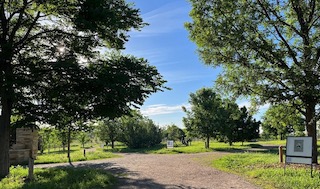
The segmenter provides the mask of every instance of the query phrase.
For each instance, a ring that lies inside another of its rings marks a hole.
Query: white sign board
[[[286,151],[286,163],[295,163],[308,164],[312,164],[312,137],[289,137],[287,138]]]
[[[172,140],[168,140],[167,143],[167,148],[173,148],[174,144],[174,141]]]

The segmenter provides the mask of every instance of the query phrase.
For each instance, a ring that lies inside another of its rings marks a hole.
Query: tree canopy
[[[128,116],[128,115],[120,117],[117,121],[121,124],[120,129],[118,137],[119,141],[124,143],[125,144],[130,148],[136,148],[151,147],[161,143],[162,137],[162,130],[156,125],[155,125],[153,121],[146,117],[142,116],[140,112],[132,112],[132,114]]]
[[[122,0],[48,0],[44,1],[32,0],[11,0],[0,2],[0,100],[1,104],[0,135],[0,179],[9,173],[9,157],[8,159],[10,117],[14,114],[21,116],[21,124],[39,121],[43,122],[56,123],[59,118],[64,117],[70,119],[73,123],[77,119],[89,119],[93,117],[115,117],[129,112],[131,107],[141,105],[150,94],[163,89],[164,81],[154,66],[149,66],[146,60],[130,56],[124,56],[120,54],[114,54],[105,56],[101,55],[103,48],[107,48],[116,50],[124,48],[124,44],[128,39],[127,32],[133,29],[140,30],[144,25],[138,9]]]
[[[304,128],[304,121],[302,117],[302,114],[299,112],[294,108],[288,104],[279,104],[277,105],[273,105],[270,107],[268,109],[265,113],[263,117],[263,131],[266,130],[266,132],[271,131],[274,129],[277,131],[277,135],[282,139],[288,134],[290,133],[294,133],[295,135],[299,135],[303,134]],[[267,127],[271,127],[272,128],[267,128]]]
[[[192,7],[190,14],[192,22],[186,23],[186,27],[190,33],[190,39],[197,44],[199,55],[206,64],[223,67],[223,72],[217,80],[219,89],[237,95],[249,96],[259,104],[268,103],[291,102],[305,117],[308,135],[313,137],[313,162],[317,163],[316,121],[319,113],[316,107],[320,101],[319,61],[320,57],[319,29],[320,19],[320,2],[315,0],[290,1],[278,0],[263,1],[221,0],[214,1],[208,0],[190,0]]]
[[[187,115],[183,120],[185,126],[188,132],[190,132],[199,137],[206,139],[206,147],[209,148],[209,141],[212,137],[224,142],[228,142],[230,146],[234,142],[248,140],[259,138],[259,130],[260,122],[252,118],[245,107],[239,108],[236,102],[232,100],[228,99],[223,99],[217,94],[213,88],[202,88],[195,93],[191,93],[189,101],[191,105],[191,110],[187,110],[186,108],[183,108]]]
[[[200,137],[206,139],[206,148],[210,148],[209,143],[211,137],[215,137],[223,123],[224,125],[222,118],[223,114],[222,101],[220,97],[216,93],[213,89],[209,88],[202,88],[195,93],[191,93],[190,96],[189,102],[191,105],[191,110],[187,110],[186,108],[183,108],[186,113],[186,117],[183,118],[183,122],[188,131],[194,132]]]

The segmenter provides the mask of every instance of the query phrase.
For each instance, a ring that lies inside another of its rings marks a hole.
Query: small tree
[[[49,154],[51,149],[51,148],[56,146],[59,142],[58,133],[54,128],[41,128],[39,133],[41,137],[41,153],[43,153],[43,150],[47,150]]]
[[[80,131],[76,133],[77,138],[78,140],[81,144],[83,149],[85,148],[85,144],[86,144],[90,141],[91,141],[90,137],[89,137],[87,132],[85,131]]]
[[[111,142],[111,146],[113,150],[114,147],[114,144],[118,137],[120,127],[120,123],[121,124],[119,119],[116,118],[112,120],[110,119],[105,119],[101,121],[98,122],[98,124],[97,129],[96,127],[98,137],[108,145],[109,142]]]
[[[205,146],[207,148],[209,148],[210,137],[215,137],[220,128],[223,123],[221,118],[223,110],[222,105],[222,101],[220,97],[215,93],[213,89],[207,88],[202,88],[195,93],[191,93],[190,96],[189,102],[191,105],[191,110],[187,110],[184,106],[183,109],[187,115],[183,118],[183,122],[188,131],[195,133],[200,137],[206,139]]]
[[[221,118],[220,122],[224,123],[223,124],[218,130],[219,135],[223,137],[225,141],[229,143],[230,147],[232,144],[232,143],[236,141],[237,133],[239,132],[237,126],[237,121],[239,120],[240,114],[238,107],[238,106],[235,102],[228,100],[224,99],[226,100],[223,100],[221,114]]]

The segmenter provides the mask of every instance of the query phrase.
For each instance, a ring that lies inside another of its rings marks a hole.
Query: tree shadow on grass
[[[132,171],[117,165],[117,164],[112,163],[109,162],[105,163],[80,163],[76,165],[75,166],[79,168],[83,168],[88,167],[90,168],[103,170],[110,173],[118,178],[118,182],[117,186],[112,187],[114,188],[121,189],[134,188],[138,189],[142,188],[153,189],[202,189],[204,188],[186,186],[184,185],[166,185],[155,182],[153,179],[149,178],[139,178],[139,173],[137,172]]]
[[[227,147],[219,148],[214,148],[214,151],[226,152],[233,153],[243,153],[247,152],[256,153],[266,153],[277,154],[279,153],[278,146],[265,146],[258,144],[248,144],[250,145],[246,145],[244,148],[240,148],[232,147],[232,146],[225,148]]]
[[[96,189],[103,188],[114,188],[117,180],[115,176],[105,171],[101,170],[97,170],[90,168],[75,168],[68,166],[69,167],[59,167],[43,169],[35,171],[35,180],[27,182],[20,188],[25,189],[66,189],[64,188],[72,189],[76,189],[80,188],[85,189],[98,188]]]

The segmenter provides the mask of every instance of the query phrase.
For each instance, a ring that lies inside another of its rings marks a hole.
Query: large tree
[[[316,108],[320,101],[320,68],[319,64],[320,56],[320,29],[320,2],[316,0],[291,0],[287,1],[281,0],[250,0],[246,1],[238,0],[190,0],[193,8],[190,15],[194,21],[185,24],[190,33],[190,39],[197,44],[199,53],[202,59],[206,64],[223,67],[223,72],[217,81],[220,88],[237,95],[250,96],[260,103],[265,103],[291,102],[305,117],[308,136],[313,137],[313,162],[317,164],[317,153],[316,122],[318,118],[318,112]]]
[[[123,0],[48,0],[41,1],[36,0],[0,0],[0,104],[1,108],[0,131],[0,179],[9,174],[9,136],[10,118],[13,113],[23,116],[25,122],[41,121],[46,122],[53,122],[58,115],[71,117],[73,122],[76,118],[87,118],[91,116],[108,116],[113,117],[126,112],[134,105],[140,105],[149,94],[159,90],[164,81],[154,67],[149,67],[146,60],[121,56],[114,58],[106,58],[99,55],[101,46],[121,50],[128,37],[126,33],[132,29],[139,29],[145,25],[139,15],[139,11]]]

